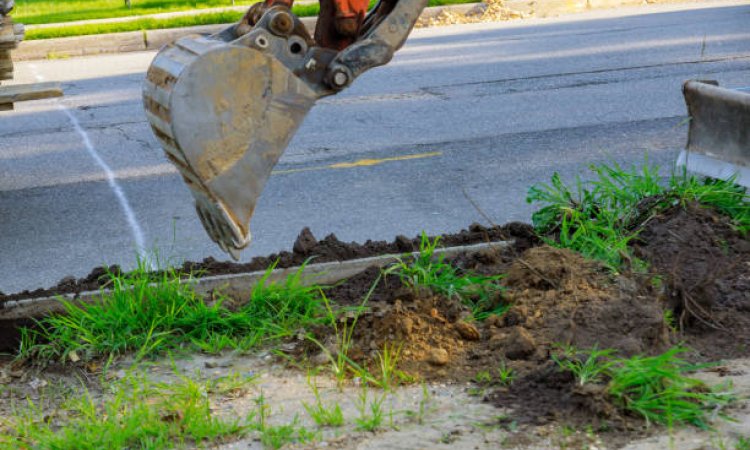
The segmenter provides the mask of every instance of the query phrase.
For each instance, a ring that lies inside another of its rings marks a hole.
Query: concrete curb
[[[52,58],[62,58],[112,53],[157,50],[165,44],[187,35],[199,33],[215,33],[225,28],[230,24],[219,24],[181,28],[138,31],[30,41],[23,41],[13,53],[13,57],[16,61]],[[535,17],[544,17],[624,6],[641,5],[652,2],[641,0],[506,0],[505,7]],[[425,8],[419,20],[432,18],[444,11],[463,14],[477,7],[480,3],[464,4]],[[313,30],[317,20],[316,16],[301,19],[309,29]]]
[[[107,290],[101,291],[87,291],[76,294],[66,294],[58,296],[10,301],[0,305],[0,329],[4,328],[3,323],[27,320],[41,317],[48,314],[63,312],[63,300],[79,303],[92,303],[101,297]],[[350,277],[359,273],[370,267],[382,267],[396,261],[401,255],[390,254],[346,261],[310,264],[305,267],[303,283],[329,285]],[[266,274],[265,270],[245,273],[213,276],[198,279],[194,289],[202,296],[209,297],[218,292],[234,298],[249,298],[251,288]],[[466,246],[450,247],[436,250],[434,254],[451,257],[464,253],[470,254],[490,250],[503,250],[511,244],[507,240]],[[272,270],[268,278],[271,282],[285,280],[288,276],[298,271],[299,267]],[[414,256],[419,254],[415,251]]]

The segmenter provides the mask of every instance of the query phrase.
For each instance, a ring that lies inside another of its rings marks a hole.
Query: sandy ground
[[[347,424],[338,428],[323,428],[315,442],[307,444],[295,444],[288,448],[392,449],[486,449],[509,448],[529,450],[556,448],[577,448],[600,449],[621,447],[607,442],[591,430],[566,428],[563,424],[540,427],[517,427],[513,421],[513,410],[498,409],[483,401],[472,383],[414,385],[402,386],[387,394],[377,388],[367,390],[368,402],[385,395],[383,404],[384,418],[381,428],[374,432],[357,431],[354,421],[360,414],[358,404],[363,390],[355,380],[340,390],[330,374],[322,372],[311,378],[317,385],[324,404],[329,405],[339,402]],[[217,414],[243,418],[257,409],[257,399],[262,393],[270,410],[269,425],[288,424],[297,419],[299,424],[313,430],[316,426],[304,409],[303,403],[314,404],[314,395],[308,383],[308,375],[299,370],[286,368],[274,357],[267,354],[256,356],[225,355],[220,357],[196,355],[189,358],[150,364],[146,370],[154,379],[168,379],[178,373],[204,379],[237,374],[243,377],[258,377],[242,395],[212,405]],[[715,430],[681,428],[671,432],[655,426],[646,432],[647,437],[631,441],[624,447],[630,450],[685,449],[734,449],[738,438],[750,436],[750,358],[726,361],[719,369],[709,369],[695,375],[711,384],[731,383],[738,401],[723,413],[728,414],[733,420],[715,419]],[[251,434],[241,440],[217,447],[221,449],[263,449],[258,436]],[[125,368],[129,362],[123,361],[117,366]]]

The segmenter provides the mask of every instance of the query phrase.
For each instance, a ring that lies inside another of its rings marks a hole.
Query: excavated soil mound
[[[349,355],[356,360],[365,362],[372,366],[377,366],[379,352],[389,345],[401,350],[399,369],[421,379],[468,379],[474,376],[478,370],[466,359],[482,337],[477,325],[463,321],[469,311],[458,302],[439,297],[427,295],[420,298],[406,296],[391,303],[376,303],[371,306],[371,311],[359,318],[353,339],[354,345]]]
[[[678,327],[685,333],[689,344],[708,359],[718,359],[746,355],[750,349],[750,240],[735,230],[726,216],[721,215],[713,209],[693,203],[684,207],[676,206],[652,219],[646,226],[633,246],[634,254],[648,262],[652,273],[656,275],[663,285],[662,295],[666,298],[667,305],[674,313]]]
[[[558,343],[572,345],[579,348],[615,348],[625,355],[658,351],[669,344],[668,331],[664,324],[662,306],[640,289],[634,281],[624,277],[611,278],[599,264],[585,260],[579,255],[567,250],[543,246],[529,250],[515,261],[508,274],[505,283],[509,290],[508,301],[512,306],[503,319],[505,326],[512,327],[508,334],[513,337],[522,336],[532,337],[540,359],[547,359],[550,347]]]
[[[577,255],[546,247],[533,248],[519,258],[508,273],[509,300],[513,306],[503,319],[506,324],[517,322],[534,341],[537,351],[548,348],[550,342],[568,342],[580,348],[589,348],[595,343],[600,348],[616,348],[620,355],[660,353],[667,346],[681,341],[694,350],[691,359],[712,361],[750,355],[750,241],[733,228],[729,219],[715,210],[696,204],[672,207],[646,222],[633,246],[634,255],[649,264],[649,273],[612,277]],[[624,415],[614,407],[600,386],[577,386],[570,373],[561,373],[554,363],[546,359],[509,387],[497,389],[488,396],[489,401],[499,406],[512,407],[516,412],[513,417],[517,422],[538,425],[563,422],[572,426],[603,426],[631,437],[645,432],[643,422],[636,417]],[[672,311],[677,323],[670,330],[665,321],[665,311]]]
[[[513,248],[494,258],[463,258],[488,273],[502,266],[509,273],[504,281],[507,291],[503,300],[513,306],[502,317],[492,316],[483,322],[471,321],[470,309],[456,300],[433,295],[428,291],[415,291],[401,287],[401,281],[394,277],[381,278],[377,270],[369,270],[330,290],[328,296],[339,305],[351,306],[360,304],[370,288],[379,280],[368,302],[369,307],[357,319],[350,357],[365,364],[377,362],[379,351],[389,344],[402,348],[401,369],[422,379],[469,380],[481,371],[507,365],[521,374],[531,372],[548,363],[550,354],[557,344],[567,344],[582,348],[615,348],[623,355],[658,352],[669,346],[670,338],[663,319],[663,309],[658,301],[641,293],[634,282],[626,278],[611,278],[599,264],[587,261],[571,251],[542,246],[529,249],[520,256],[513,256]],[[329,349],[334,347],[333,336],[327,336]],[[504,263],[509,258],[514,259],[509,268]],[[481,265],[477,260],[491,261],[489,265]]]

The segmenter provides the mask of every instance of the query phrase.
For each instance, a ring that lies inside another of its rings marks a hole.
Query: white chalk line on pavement
[[[98,166],[102,169],[105,174],[107,182],[115,195],[125,216],[132,233],[137,249],[138,255],[145,255],[145,241],[143,232],[138,222],[135,214],[124,192],[118,182],[115,173],[101,157],[96,150],[87,133],[73,113],[61,102],[57,99],[53,99],[56,107],[67,116],[74,128],[81,138],[88,153]],[[38,73],[36,65],[30,63],[29,67],[33,75],[39,82],[44,81],[44,77]]]

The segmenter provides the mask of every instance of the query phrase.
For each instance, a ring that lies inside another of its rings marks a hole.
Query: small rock
[[[503,317],[503,322],[505,326],[512,326],[521,325],[525,323],[528,316],[528,308],[524,306],[516,306],[509,309]]]
[[[395,237],[395,242],[397,249],[401,252],[411,252],[415,250],[413,245],[412,240],[403,235],[399,235]]]
[[[46,380],[43,380],[38,378],[34,378],[33,380],[28,383],[28,384],[33,390],[37,390],[44,387],[48,384]]]
[[[498,328],[502,326],[502,317],[496,314],[490,314],[485,320],[485,324],[490,327],[493,327]]]
[[[72,351],[68,353],[68,358],[69,358],[71,362],[75,363],[80,361],[80,357],[79,356],[75,350]]]
[[[481,233],[486,232],[487,229],[482,225],[476,222],[473,222],[469,227],[469,231],[473,233]],[[486,5],[482,5],[485,9],[486,9]]]
[[[637,294],[639,290],[638,284],[634,280],[627,278],[623,276],[617,277],[617,282],[618,286],[623,293],[633,294]]]
[[[122,369],[119,370],[111,372],[107,372],[105,376],[105,379],[110,380],[122,379],[126,377],[127,373]]]
[[[413,333],[414,325],[414,320],[410,317],[406,316],[408,317],[403,317],[401,321],[402,329],[403,333],[407,336],[409,336]]]
[[[205,363],[205,367],[210,369],[215,368],[224,368],[231,367],[232,363],[225,361],[206,361]]]
[[[450,359],[448,353],[445,349],[439,348],[434,348],[429,352],[428,359],[428,363],[438,366],[443,366],[448,364]]]
[[[480,339],[480,334],[478,330],[475,325],[463,321],[459,321],[454,324],[455,329],[456,329],[463,339],[471,341],[476,341]]]
[[[64,277],[58,282],[58,287],[67,286],[71,286],[76,284],[76,279],[73,275],[69,275]]]
[[[309,227],[305,227],[300,233],[293,245],[293,252],[299,254],[305,255],[312,251],[318,244],[317,240],[312,233]]]
[[[506,357],[511,360],[526,359],[532,355],[536,349],[536,344],[533,337],[525,328],[519,327],[514,327],[506,340],[505,353]]]
[[[315,366],[321,366],[329,363],[330,361],[329,355],[325,352],[321,351],[315,355],[310,359],[310,362]]]

